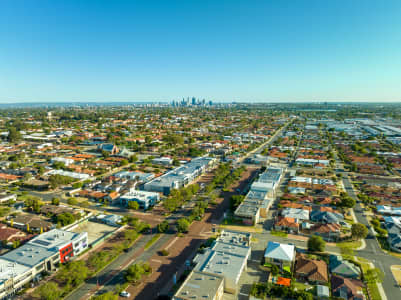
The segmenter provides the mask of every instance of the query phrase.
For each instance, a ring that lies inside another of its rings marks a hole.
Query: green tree
[[[134,163],[138,161],[138,157],[135,155],[131,155],[129,158],[129,162],[132,163]]]
[[[340,206],[343,207],[351,208],[355,206],[356,202],[354,199],[347,194],[346,193],[342,193],[340,199],[341,199]]]
[[[108,158],[110,155],[111,154],[107,151],[106,150],[102,150],[101,152],[103,157],[106,158]]]
[[[322,237],[314,235],[309,238],[307,242],[307,246],[309,251],[314,251],[323,252],[325,249],[325,242],[322,238]]]
[[[57,283],[50,281],[46,283],[39,286],[37,290],[37,294],[39,295],[41,299],[48,300],[56,300],[60,299],[62,292],[62,291],[57,284]]]
[[[76,205],[78,204],[78,200],[76,198],[72,197],[70,198],[68,198],[67,203],[70,205]]]
[[[279,269],[277,265],[273,264],[272,264],[271,268],[271,272],[273,276],[277,276],[279,273]]]
[[[133,264],[127,269],[124,275],[125,279],[129,282],[131,282],[135,284],[141,279],[143,274],[144,274],[144,270],[140,264]]]
[[[53,205],[57,205],[57,207],[60,203],[60,199],[56,197],[53,197],[51,201],[52,206]]]
[[[183,218],[184,219],[179,219],[177,222],[177,228],[178,232],[183,233],[188,232],[189,226],[190,224],[187,219]]]
[[[138,237],[138,235],[137,231],[132,229],[129,229],[124,232],[125,239],[127,239],[127,240],[132,242],[133,241]]]
[[[88,273],[88,269],[85,265],[85,261],[71,261],[67,263],[62,265],[61,266],[59,271],[57,274],[57,279],[58,279],[65,282],[69,285],[77,286],[78,285],[82,283],[87,277]]]
[[[54,218],[55,223],[59,223],[61,226],[65,226],[71,224],[75,222],[76,218],[74,215],[68,212],[64,213],[62,213],[55,216],[54,216],[53,220]]]
[[[123,159],[122,161],[121,159],[120,166],[125,166],[129,164],[129,161],[125,159]]]
[[[43,204],[43,203],[39,201],[40,198],[33,196],[29,196],[25,199],[24,203],[26,207],[27,207],[29,211],[33,211],[37,213],[41,212],[40,211],[40,209]]]
[[[83,183],[81,182],[77,182],[75,183],[71,186],[75,189],[81,188],[83,185]]]
[[[167,221],[165,219],[164,221],[158,224],[157,226],[158,232],[163,233],[167,231],[169,229],[169,225]]]
[[[363,224],[359,223],[353,223],[351,227],[351,232],[352,238],[357,239],[364,239],[368,235],[368,231],[367,227]]]
[[[21,135],[19,131],[14,127],[12,127],[9,129],[8,140],[10,143],[16,143],[20,141],[21,139]]]
[[[134,201],[129,201],[128,204],[128,208],[130,209],[137,210],[139,209],[139,205],[138,202]]]

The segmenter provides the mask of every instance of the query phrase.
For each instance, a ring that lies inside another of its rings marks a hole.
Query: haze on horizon
[[[194,96],[218,101],[261,102],[360,101],[367,102],[401,101],[401,0],[374,1],[370,0],[304,1],[253,1],[251,6],[248,1],[58,1],[22,1],[4,0],[0,5],[0,103],[26,102],[145,101],[169,101]]]

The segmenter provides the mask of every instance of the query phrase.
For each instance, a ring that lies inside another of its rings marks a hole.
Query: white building
[[[69,158],[59,157],[55,157],[51,159],[51,163],[59,162],[64,164],[66,166],[70,165],[74,163],[74,160]]]
[[[88,174],[73,172],[61,170],[52,170],[48,172],[48,175],[59,175],[73,178],[81,180],[86,180],[91,178],[92,177]]]
[[[200,157],[194,159],[190,162],[184,165],[174,169],[168,172],[163,175],[152,180],[144,185],[144,190],[158,192],[168,195],[172,189],[178,189],[185,186],[190,183],[206,171],[209,166],[215,161],[215,158],[207,157]]]
[[[160,197],[159,193],[153,192],[143,191],[132,189],[129,192],[121,196],[120,197],[120,201],[122,205],[127,206],[130,201],[134,201],[138,203],[140,208],[147,209],[152,206],[153,206],[158,202],[160,201]]]
[[[72,232],[57,229],[53,229],[34,238],[22,246],[5,254],[0,257],[0,299],[5,299],[11,297],[27,283],[40,280],[42,271],[50,272],[54,270],[57,264],[66,262],[72,257],[78,255],[88,247],[88,237],[86,232],[80,234]]]

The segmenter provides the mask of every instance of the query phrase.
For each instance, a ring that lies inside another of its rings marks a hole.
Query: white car
[[[127,298],[131,296],[129,292],[123,291],[119,294],[121,297]]]

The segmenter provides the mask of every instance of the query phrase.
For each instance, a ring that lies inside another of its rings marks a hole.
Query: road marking
[[[175,237],[165,249],[168,250],[170,246],[174,243],[175,243],[175,241],[180,237]]]

